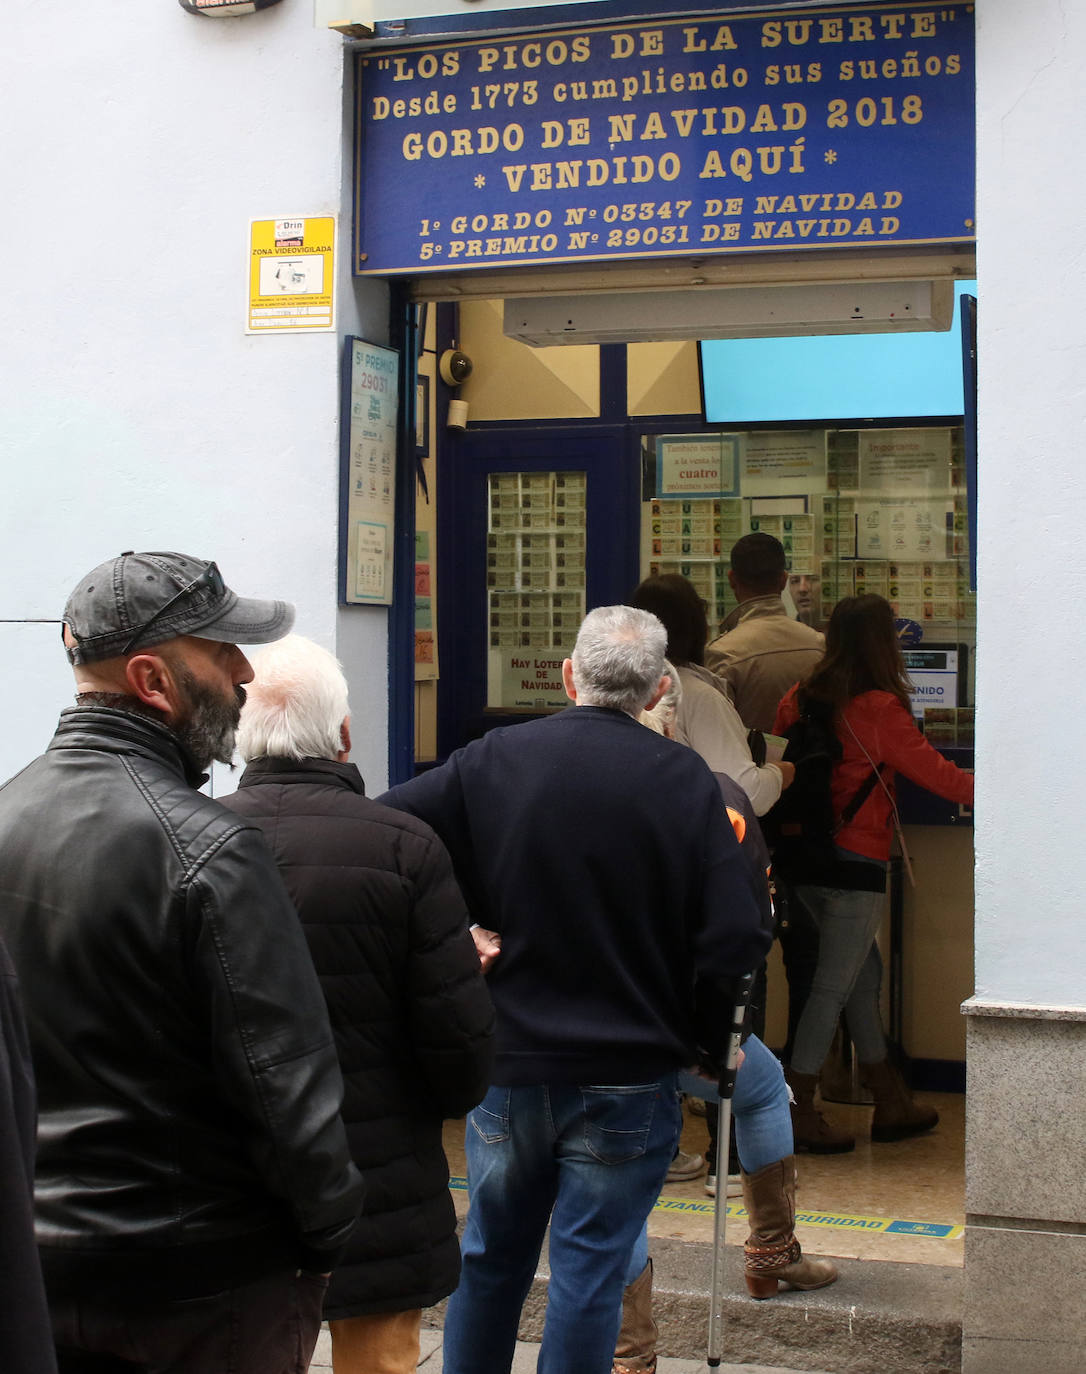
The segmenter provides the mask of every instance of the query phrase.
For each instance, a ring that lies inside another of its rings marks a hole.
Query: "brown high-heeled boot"
[[[789,1156],[770,1165],[752,1175],[742,1173],[743,1194],[750,1221],[751,1232],[745,1245],[745,1278],[750,1295],[758,1300],[775,1296],[782,1281],[801,1290],[817,1289],[833,1283],[838,1276],[837,1268],[828,1261],[804,1257],[794,1232],[796,1175],[794,1156]]]
[[[828,1123],[815,1106],[814,1097],[818,1082],[817,1075],[798,1074],[790,1068],[785,1070],[784,1075],[793,1097],[791,1109],[794,1141],[794,1148],[797,1153],[803,1150],[821,1154],[849,1152],[855,1149],[855,1138],[845,1132],[836,1130]]]
[[[657,1367],[656,1350],[658,1327],[652,1316],[652,1262],[650,1258],[641,1274],[623,1290],[622,1319],[613,1361],[612,1374],[653,1374]]]
[[[871,1141],[884,1142],[902,1139],[928,1131],[938,1124],[939,1116],[936,1110],[916,1103],[897,1069],[887,1059],[876,1063],[860,1063],[861,1079],[871,1091],[875,1101],[875,1108],[871,1130]]]

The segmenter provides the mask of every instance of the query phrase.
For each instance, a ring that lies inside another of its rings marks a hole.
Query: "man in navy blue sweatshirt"
[[[464,1240],[462,1277],[446,1316],[443,1359],[446,1374],[509,1374],[520,1312],[550,1222],[550,1285],[538,1370],[543,1374],[606,1374],[615,1346],[626,1265],[676,1149],[680,1125],[676,1079],[679,1068],[720,1056],[727,1028],[711,1018],[728,1001],[731,982],[759,965],[771,942],[754,884],[711,773],[695,752],[642,727],[636,717],[664,691],[665,630],[655,616],[627,606],[598,608],[586,617],[562,676],[576,709],[491,733],[452,755],[446,764],[392,790],[380,800],[425,819],[447,845],[475,922],[500,936],[501,951],[489,978],[498,1021],[494,1084],[468,1119],[466,1139],[470,1208]]]

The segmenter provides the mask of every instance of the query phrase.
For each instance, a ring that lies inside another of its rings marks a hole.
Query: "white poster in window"
[[[913,716],[924,716],[928,709],[942,710],[957,707],[958,650],[921,650],[904,651],[905,664],[912,686],[910,696]]]
[[[744,497],[770,494],[784,487],[815,493],[826,491],[826,430],[798,430],[757,432],[747,433],[743,447],[741,489]]]
[[[949,490],[951,478],[951,431],[947,429],[911,429],[862,431],[859,436],[859,487],[865,491],[877,490],[900,492]]]
[[[550,647],[542,646],[538,648],[525,647],[509,651],[491,651],[489,680],[490,686],[489,707],[539,710],[566,707],[569,703],[562,679],[562,664],[566,655]]]
[[[353,603],[392,604],[393,566],[398,385],[398,353],[355,338],[350,343],[350,411],[348,419],[347,528],[348,534],[346,600]]]
[[[711,436],[661,436],[657,442],[657,497],[705,496],[730,497],[738,495],[739,459],[739,435],[718,434]]]
[[[945,560],[948,556],[948,537],[953,516],[952,500],[930,500],[919,498],[884,498],[877,502],[857,500],[857,556],[862,559],[918,560],[923,561]]]

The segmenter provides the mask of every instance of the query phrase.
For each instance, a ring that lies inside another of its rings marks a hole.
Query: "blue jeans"
[[[732,1112],[735,1123],[736,1145],[744,1172],[752,1174],[793,1153],[793,1135],[788,1091],[780,1062],[758,1037],[751,1035],[743,1045],[744,1060],[738,1072],[732,1099]],[[704,1080],[684,1072],[680,1077],[680,1088],[689,1094],[705,1098],[712,1112],[717,1111],[718,1093]],[[626,1284],[633,1282],[644,1268],[648,1258],[646,1226],[635,1244],[626,1276]],[[710,1172],[716,1172],[715,1161],[710,1161]]]
[[[743,1043],[744,1059],[738,1071],[732,1098],[732,1113],[735,1125],[736,1147],[744,1173],[752,1174],[793,1153],[793,1139],[788,1090],[780,1062],[757,1036],[752,1035]],[[680,1076],[680,1088],[687,1093],[704,1098],[715,1111],[718,1101],[717,1091],[703,1079],[685,1073]]]
[[[790,1067],[798,1074],[817,1075],[831,1046],[842,1008],[858,1058],[863,1064],[885,1060],[887,1050],[879,1006],[882,966],[876,938],[885,910],[885,893],[836,889],[800,885],[793,890],[793,899],[802,904],[819,930],[819,955],[809,997],[798,1024]]]
[[[509,1374],[521,1308],[533,1278],[548,1220],[550,1276],[546,1316],[537,1370],[540,1374],[609,1374],[619,1327],[622,1289],[632,1247],[656,1199],[677,1146],[681,1123],[675,1073],[658,1082],[630,1085],[546,1085],[491,1089],[466,1122],[466,1151],[470,1205],[462,1247],[463,1266],[460,1285],[450,1299],[444,1327],[444,1374]]]

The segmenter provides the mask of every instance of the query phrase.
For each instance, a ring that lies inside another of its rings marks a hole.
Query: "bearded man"
[[[49,750],[0,790],[0,931],[19,973],[39,1093],[39,1139],[35,1185],[36,1229],[61,1374],[151,1368],[176,1374],[304,1374],[315,1342],[325,1284],[360,1209],[361,1189],[339,1114],[342,1084],[324,1002],[293,907],[257,829],[198,792],[211,759],[230,760],[250,665],[238,645],[267,642],[289,632],[294,610],[283,602],[242,599],[227,587],[214,563],[175,553],[129,553],[98,566],[77,585],[63,613],[64,641],[76,676],[76,706],[63,712]]]

